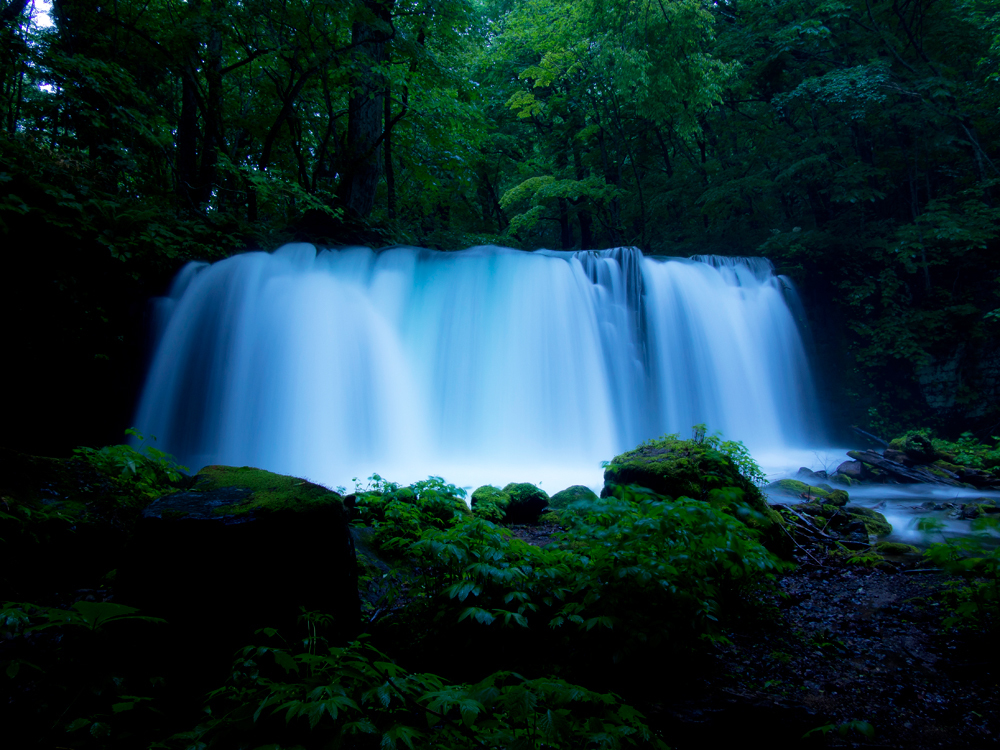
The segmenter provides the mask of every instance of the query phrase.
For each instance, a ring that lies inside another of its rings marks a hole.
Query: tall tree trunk
[[[176,140],[177,147],[176,181],[176,189],[178,197],[185,206],[192,207],[197,204],[195,185],[196,179],[198,126],[196,93],[193,69],[187,68],[181,78],[181,109]]]
[[[588,200],[582,197],[574,200],[574,206],[578,206],[577,215],[580,227],[580,247],[585,250],[594,248],[592,233],[592,217],[590,211],[583,206]],[[586,170],[582,162],[580,142],[575,138],[571,138],[571,143],[574,165],[575,176],[578,181],[586,180]]]
[[[218,160],[218,150],[221,146],[223,93],[222,88],[222,50],[221,17],[224,0],[213,0],[211,5],[209,31],[204,68],[207,84],[207,95],[205,105],[205,128],[199,181],[198,202],[200,207],[204,207],[210,202],[215,185]]]
[[[385,78],[377,68],[386,61],[386,43],[389,37],[390,4],[371,0],[364,0],[364,6],[375,16],[375,21],[355,22],[352,28],[352,43],[358,45],[354,50],[356,68],[352,78],[348,112],[347,140],[344,151],[346,162],[343,175],[338,189],[338,196],[349,212],[358,217],[367,217],[372,211],[377,185],[382,173],[382,150],[378,148],[383,122],[383,99],[387,85]]]
[[[390,85],[386,85],[384,100],[384,162],[387,191],[387,206],[390,219],[396,219],[396,207],[395,178],[393,166],[391,146],[392,142],[391,137],[392,130]]]

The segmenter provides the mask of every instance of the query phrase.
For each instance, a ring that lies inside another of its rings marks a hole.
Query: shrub
[[[456,684],[432,673],[409,673],[361,639],[343,648],[330,647],[321,639],[309,638],[305,653],[293,653],[281,647],[248,647],[236,663],[231,683],[211,694],[209,719],[192,731],[178,735],[161,747],[216,748],[283,746],[379,748],[414,747],[447,750],[487,747],[646,747],[665,748],[642,721],[642,715],[613,694],[599,693],[552,677],[529,679],[507,671],[497,672],[474,684]]]

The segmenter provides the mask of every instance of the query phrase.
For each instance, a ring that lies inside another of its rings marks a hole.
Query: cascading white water
[[[248,252],[211,265],[190,266],[178,277],[169,302],[158,306],[159,340],[136,417],[136,427],[193,470],[212,463],[252,465],[346,487],[374,472],[403,483],[436,475],[461,485],[543,480],[550,492],[571,484],[601,484],[601,461],[665,431],[686,434],[699,422],[758,451],[779,451],[816,435],[816,410],[802,340],[785,298],[787,284],[764,259],[658,259],[624,248],[595,252],[524,252],[490,246],[449,253],[401,247],[376,252],[363,248],[316,252],[312,245],[288,245],[271,254]]]

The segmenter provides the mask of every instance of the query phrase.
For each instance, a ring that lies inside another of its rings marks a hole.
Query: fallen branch
[[[852,425],[851,429],[863,436],[868,438],[873,441],[878,443],[887,448],[889,447],[889,443],[882,439],[856,426]]]
[[[957,478],[942,477],[921,468],[909,468],[902,464],[886,458],[873,451],[848,451],[848,456],[863,463],[881,470],[891,475],[899,481],[907,483],[920,483],[941,484],[951,486],[964,486]]]
[[[832,541],[837,541],[837,539],[825,533],[817,527],[813,521],[804,515],[796,511],[790,506],[784,506],[788,510],[801,520],[808,524],[815,532],[817,534],[823,538]]]

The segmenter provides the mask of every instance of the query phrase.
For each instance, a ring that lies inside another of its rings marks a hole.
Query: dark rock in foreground
[[[273,627],[290,640],[298,635],[300,608],[334,615],[334,638],[345,639],[357,634],[360,618],[355,551],[348,525],[350,516],[339,494],[303,480],[255,469],[209,466],[197,475],[193,490],[171,494],[154,501],[144,511],[118,574],[120,601],[167,620],[177,648],[229,656],[236,647],[254,642],[256,628]]]

